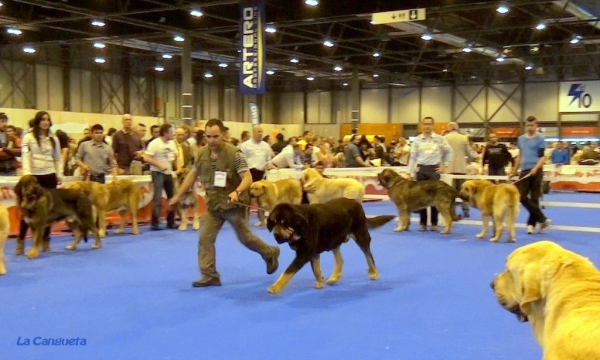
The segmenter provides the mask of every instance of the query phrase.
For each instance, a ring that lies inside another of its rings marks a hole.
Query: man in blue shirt
[[[558,144],[558,145],[552,152],[551,157],[551,161],[553,164],[562,165],[569,165],[570,163],[570,152],[568,148],[568,144],[566,142],[562,141]]]
[[[527,234],[533,234],[536,224],[540,223],[540,233],[550,226],[551,220],[547,218],[540,209],[539,198],[541,195],[541,189],[543,177],[543,166],[546,160],[544,153],[546,146],[544,138],[537,130],[537,121],[535,117],[529,116],[526,120],[526,134],[519,136],[517,144],[519,149],[519,154],[516,158],[511,177],[517,175],[517,170],[521,168],[520,178],[516,184],[520,193],[521,202],[530,214],[527,223]]]

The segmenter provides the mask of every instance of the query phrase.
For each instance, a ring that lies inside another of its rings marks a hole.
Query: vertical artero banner
[[[265,56],[265,34],[264,30],[265,22],[265,7],[263,2],[240,2],[240,59],[239,88],[241,94],[264,94],[266,81]]]

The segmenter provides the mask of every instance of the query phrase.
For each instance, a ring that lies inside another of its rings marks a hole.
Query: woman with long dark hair
[[[49,189],[56,189],[61,180],[64,169],[64,164],[61,153],[61,147],[59,141],[56,137],[50,130],[52,123],[49,113],[45,111],[39,111],[35,116],[32,131],[23,137],[22,146],[22,159],[23,175],[31,175],[36,178],[42,187]],[[19,234],[15,254],[20,256],[24,251],[24,240],[29,226],[21,219]],[[44,229],[43,248],[44,252],[50,252],[49,239],[50,227]]]

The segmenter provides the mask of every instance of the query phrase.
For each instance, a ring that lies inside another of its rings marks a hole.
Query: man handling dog
[[[106,183],[106,175],[111,172],[114,179],[118,174],[118,167],[111,147],[103,142],[104,136],[104,131],[102,125],[96,124],[91,127],[92,139],[81,144],[78,149],[77,154],[77,163],[82,170],[81,172],[89,177],[89,180],[104,184]]]
[[[245,157],[239,149],[223,140],[226,128],[220,119],[211,119],[206,124],[206,135],[207,146],[200,149],[194,166],[186,177],[175,195],[169,202],[170,207],[176,205],[182,195],[195,181],[197,176],[206,190],[207,210],[202,219],[198,248],[198,259],[200,271],[202,275],[201,279],[193,282],[192,287],[221,286],[220,277],[216,269],[215,254],[215,243],[218,233],[225,221],[229,222],[233,228],[239,241],[252,251],[259,253],[266,262],[268,275],[274,273],[278,267],[278,259],[280,251],[277,246],[270,246],[251,232],[248,218],[245,216],[246,208],[238,205],[238,202],[247,202],[249,189],[252,183],[252,178]]]
[[[416,166],[416,180],[440,180],[440,175],[445,173],[447,167],[452,158],[453,151],[446,139],[442,136],[433,132],[434,119],[431,117],[425,117],[421,122],[422,133],[415,138],[411,145],[409,164],[409,173],[414,177]],[[427,209],[423,209],[419,211],[420,215],[420,224],[419,231],[427,231]],[[435,207],[431,207],[431,231],[437,231],[438,217],[438,212]]]

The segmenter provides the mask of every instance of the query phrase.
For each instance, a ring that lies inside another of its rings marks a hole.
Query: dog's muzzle
[[[295,230],[293,228],[280,226],[276,226],[273,230],[273,234],[277,243],[282,244],[286,242],[290,243],[299,239],[299,235],[295,234]]]

